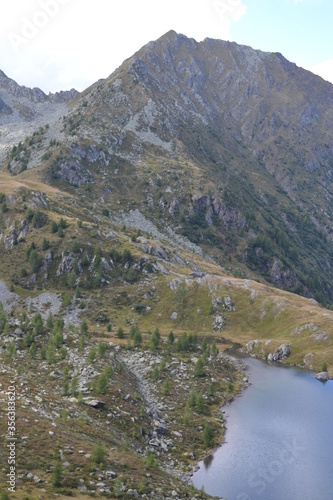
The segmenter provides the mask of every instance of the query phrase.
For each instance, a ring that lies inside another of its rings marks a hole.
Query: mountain
[[[49,143],[41,144],[43,154],[50,155],[49,164],[40,164],[49,171],[48,182],[55,184],[59,181],[75,186],[89,184],[93,192],[102,191],[106,203],[117,210],[116,198],[123,209],[136,208],[155,223],[170,224],[177,232],[199,245],[219,263],[242,277],[258,277],[279,287],[316,299],[325,304],[332,303],[332,193],[331,186],[333,158],[332,139],[332,114],[333,88],[331,84],[289,62],[280,54],[266,53],[233,43],[207,39],[200,43],[171,31],[155,42],[151,42],[130,58],[108,78],[98,82],[75,99],[68,114],[64,116],[62,133],[57,129],[55,139],[61,143],[59,147],[49,149]],[[96,163],[104,165],[109,184],[108,190],[94,173]],[[13,174],[21,169],[21,163],[9,160],[9,169]],[[5,119],[9,116],[4,106]],[[37,165],[32,154],[32,165]]]
[[[200,43],[171,31],[127,59],[114,73],[81,92],[71,91],[48,96],[38,89],[26,89],[0,72],[0,140],[2,162],[0,172],[0,356],[4,388],[13,380],[22,388],[17,400],[18,422],[38,420],[40,425],[27,428],[21,460],[20,488],[37,496],[44,487],[47,495],[93,494],[94,490],[121,498],[167,498],[172,490],[174,498],[209,498],[202,492],[196,492],[183,482],[198,460],[221,440],[226,427],[218,409],[246,385],[242,364],[231,356],[230,349],[241,349],[256,356],[332,374],[332,270],[332,85],[287,61],[281,54],[269,54],[229,42],[207,39]],[[1,419],[1,431],[4,436],[6,419]]]
[[[51,125],[69,111],[68,104],[78,93],[75,89],[68,91],[63,91],[47,95],[38,88],[31,89],[24,86],[20,86],[13,80],[9,78],[0,69],[0,161],[4,157],[10,147],[25,139],[29,135],[33,133],[39,126]]]

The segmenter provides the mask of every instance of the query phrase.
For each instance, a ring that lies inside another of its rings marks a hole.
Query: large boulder
[[[254,350],[259,346],[259,341],[257,340],[251,340],[246,344],[245,349],[247,353],[251,353]]]
[[[269,360],[267,361],[275,361],[273,362],[279,361],[289,356],[290,354],[290,344],[282,344],[277,350],[269,354],[267,359]]]
[[[329,378],[327,372],[319,372],[321,373],[317,373],[315,376],[316,379],[322,382],[326,382]]]

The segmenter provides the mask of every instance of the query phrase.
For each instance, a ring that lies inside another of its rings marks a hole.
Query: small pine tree
[[[187,426],[189,424],[190,420],[189,414],[187,410],[184,415],[183,422],[184,425]]]
[[[71,247],[71,252],[76,253],[78,253],[80,250],[80,246],[77,240],[74,240]]]
[[[59,226],[60,228],[65,229],[67,228],[67,223],[65,219],[64,220],[62,216],[59,221]]]
[[[197,400],[195,392],[192,390],[189,396],[188,403],[188,405],[192,408],[194,408],[196,405],[196,400]]]
[[[52,475],[52,485],[55,487],[60,487],[62,483],[62,468],[60,460],[59,462],[58,460],[54,467]]]
[[[165,395],[169,395],[170,393],[170,383],[168,377],[164,382],[162,386],[162,393]]]
[[[117,334],[116,334],[119,339],[123,339],[124,337],[124,331],[122,327],[119,327],[117,331]]]
[[[89,350],[88,359],[90,363],[91,363],[95,361],[96,357],[96,351],[93,347]]]
[[[111,379],[113,375],[113,370],[111,366],[110,365],[106,365],[103,372],[107,378],[107,379]]]
[[[104,358],[107,348],[107,344],[101,341],[98,344],[98,355],[102,358]]]
[[[46,359],[49,365],[56,363],[55,349],[54,345],[50,342],[46,351]]]
[[[87,334],[88,332],[88,323],[85,321],[84,320],[81,324],[80,329],[81,334]]]
[[[175,339],[174,333],[171,331],[168,335],[167,340],[168,344],[172,345],[174,343]]]
[[[155,381],[157,381],[159,379],[160,375],[159,369],[157,365],[155,365],[152,376]]]
[[[158,327],[157,327],[152,335],[150,340],[150,344],[151,350],[156,350],[158,347],[160,343],[160,333]]]
[[[218,353],[219,352],[215,342],[214,340],[211,346],[211,354],[214,356],[216,356]]]
[[[16,354],[16,348],[14,342],[9,342],[7,345],[7,353],[11,356],[17,355]]]
[[[75,376],[74,376],[71,382],[71,393],[74,397],[77,394],[78,390],[78,378]]]
[[[54,325],[53,318],[51,314],[52,313],[50,313],[47,319],[47,320],[46,324],[47,328],[52,329]]]
[[[105,460],[106,454],[107,454],[106,449],[104,445],[99,444],[95,446],[92,451],[92,461],[98,465],[102,464]]]
[[[97,381],[97,393],[100,394],[105,394],[107,389],[108,381],[106,376],[104,373],[100,375]]]
[[[54,221],[52,221],[50,226],[50,230],[52,234],[53,234],[57,233],[58,229],[58,224]]]
[[[202,438],[206,446],[211,446],[213,442],[214,437],[214,433],[212,428],[210,424],[207,421],[204,426],[204,428]]]
[[[35,359],[37,351],[37,348],[35,343],[33,342],[30,347],[29,350],[29,358],[31,359]]]
[[[73,271],[69,274],[67,282],[68,286],[72,289],[74,289],[76,285],[76,275],[74,270],[71,270]]]
[[[63,385],[63,389],[62,392],[64,396],[68,396],[69,394],[69,382],[66,380]]]
[[[42,244],[42,250],[45,251],[49,249],[50,247],[50,242],[45,238],[44,237]]]
[[[139,330],[137,330],[134,335],[133,340],[134,346],[140,346],[142,343],[142,336]]]
[[[204,362],[202,358],[199,358],[196,363],[195,366],[194,372],[196,377],[203,377],[205,374],[204,366]]]
[[[201,393],[197,398],[196,403],[197,412],[200,414],[202,414],[204,411],[204,399]]]

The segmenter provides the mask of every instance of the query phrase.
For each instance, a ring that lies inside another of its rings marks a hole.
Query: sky
[[[333,0],[128,0],[10,0],[1,5],[0,34],[0,69],[21,85],[41,88],[45,93],[74,88],[81,91],[99,79],[108,77],[126,58],[131,56],[145,44],[158,38],[171,29],[200,41],[207,37],[232,41],[268,52],[279,52],[292,62],[319,75],[333,83]]]

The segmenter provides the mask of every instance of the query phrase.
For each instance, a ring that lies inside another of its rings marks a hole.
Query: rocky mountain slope
[[[155,42],[151,42],[129,59],[107,79],[98,82],[75,99],[69,112],[31,148],[28,142],[7,156],[5,167],[13,174],[34,166],[43,169],[45,181],[70,191],[89,188],[93,199],[101,199],[111,213],[136,209],[149,220],[172,229],[201,247],[218,262],[240,276],[261,278],[279,287],[316,299],[325,304],[332,303],[332,196],[331,192],[332,162],[332,110],[333,88],[331,84],[289,62],[280,54],[265,53],[232,43],[208,39],[200,43],[171,31]],[[8,107],[12,109],[12,103],[3,99],[3,120],[8,119]],[[47,103],[53,106],[66,106],[65,103]]]
[[[268,54],[232,43],[206,39],[200,43],[172,32],[142,48],[111,75],[79,94],[74,91],[47,96],[39,90],[22,88],[0,72],[0,134],[2,161],[0,173],[0,353],[2,402],[6,401],[6,388],[12,379],[18,386],[18,427],[21,465],[17,498],[32,496],[107,495],[111,498],[207,498],[183,482],[201,457],[222,439],[225,425],[219,409],[246,384],[242,366],[225,351],[233,347],[274,362],[280,361],[333,375],[333,314],[326,306],[332,303],[331,179],[332,157],[332,85],[286,61],[280,54]],[[26,423],[36,420],[40,423],[26,430]],[[0,431],[5,434],[5,418]]]
[[[19,85],[13,80],[9,78],[0,70],[0,161],[12,146],[24,140],[25,137],[31,134],[39,127],[47,124],[52,125],[61,117],[69,111],[68,103],[79,93],[73,89],[70,91],[63,91],[47,95],[44,92],[37,88],[32,89]]]

